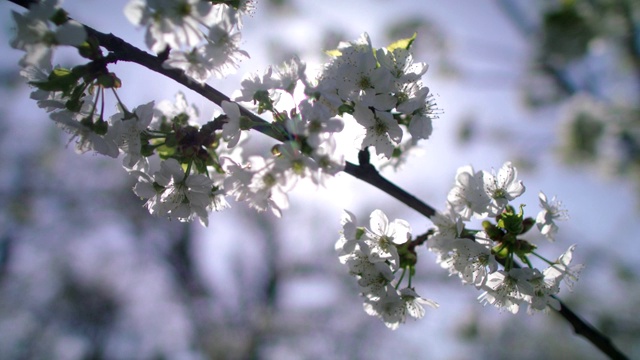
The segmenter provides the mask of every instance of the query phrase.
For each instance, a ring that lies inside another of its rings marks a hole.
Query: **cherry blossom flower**
[[[543,192],[539,193],[540,206],[542,209],[538,214],[536,218],[536,224],[542,235],[544,235],[548,240],[553,241],[558,230],[558,227],[555,222],[556,221],[568,220],[568,215],[566,210],[562,208],[562,202],[556,200],[555,196],[548,202],[547,197]]]
[[[270,67],[260,75],[259,73],[246,74],[241,82],[242,89],[241,90],[241,94],[235,97],[235,101],[251,102],[254,101],[256,94],[262,92],[268,93],[272,90],[277,87],[278,82],[273,76],[273,69]]]
[[[208,211],[213,210],[219,210],[225,207],[225,203],[217,195],[213,193],[214,187],[213,181],[205,175],[199,174],[186,174],[177,160],[171,158],[161,162],[161,169],[152,176],[140,171],[131,171],[130,174],[138,177],[138,182],[134,188],[134,192],[143,199],[148,199],[144,206],[155,216],[167,216],[171,218],[176,218],[181,221],[191,221],[196,216],[204,226],[208,226]]]
[[[475,172],[472,166],[464,166],[457,170],[455,185],[450,191],[447,198],[448,203],[463,219],[468,220],[473,216],[482,217],[486,216],[488,212],[487,209],[490,199],[482,186],[482,172]]]
[[[127,155],[123,164],[125,168],[133,168],[138,162],[142,160],[142,156],[141,152],[142,144],[140,136],[148,127],[153,117],[154,101],[136,107],[132,113],[122,111],[117,113],[110,118],[114,139],[119,148]]]
[[[373,112],[368,108],[356,103],[355,111],[353,115],[356,120],[365,128],[366,132],[361,144],[361,148],[363,149],[369,146],[373,146],[377,154],[390,158],[393,152],[395,146],[399,144],[402,138],[402,130],[396,121],[390,113],[378,111]]]
[[[406,318],[406,304],[396,289],[392,287],[387,287],[387,291],[384,297],[377,299],[366,299],[363,305],[366,313],[372,316],[379,317],[388,328],[392,330],[396,330],[400,324],[405,322]]]
[[[236,146],[240,138],[241,132],[241,116],[239,108],[237,104],[228,101],[224,101],[220,104],[223,110],[227,116],[227,122],[223,126],[222,136],[224,140],[228,142],[226,147],[231,148]]]
[[[52,24],[49,19],[60,9],[58,0],[46,0],[31,5],[28,12],[21,14],[16,12],[12,12],[13,17],[16,24],[17,31],[16,36],[11,42],[11,46],[17,49],[23,50],[27,53],[20,61],[20,65],[24,67],[30,65],[41,67],[51,64],[52,51],[55,45],[64,45],[77,46],[81,44],[85,41],[87,35],[83,26],[79,23],[73,20],[69,20],[57,26],[52,31]]]
[[[175,102],[164,100],[157,104],[154,110],[154,117],[151,124],[151,128],[158,129],[165,121],[173,121],[173,119],[178,117],[187,119],[183,121],[194,121],[198,119],[199,115],[198,109],[195,106],[191,105],[187,102],[185,94],[182,92],[177,92],[175,98]]]
[[[105,120],[95,119],[93,114],[95,105],[91,96],[88,96],[83,99],[82,106],[79,112],[73,112],[66,109],[50,113],[50,118],[60,127],[73,136],[70,141],[76,140],[76,152],[83,153],[92,150],[100,154],[115,158],[119,156],[119,150],[115,140],[115,135],[114,131]],[[96,132],[97,122],[106,129],[99,134]]]
[[[487,172],[483,172],[482,180],[485,192],[492,199],[492,203],[490,207],[491,214],[496,215],[502,211],[507,203],[521,195],[525,190],[525,188],[521,181],[517,181],[517,169],[513,166],[511,162],[506,162],[500,169],[497,174]]]
[[[342,229],[340,239],[336,242],[335,249],[342,254],[349,254],[354,251],[359,239],[357,235],[357,220],[355,215],[345,209],[344,211],[341,223],[342,223]]]
[[[200,84],[204,84],[209,79],[213,73],[212,67],[209,63],[210,59],[208,55],[203,47],[196,47],[187,51],[175,50],[171,51],[168,58],[163,62],[162,66],[165,68],[174,68],[183,70],[186,75]]]
[[[274,170],[274,163],[272,159],[266,160],[259,156],[251,156],[247,164],[241,165],[230,161],[227,170],[229,173],[227,178],[224,182],[224,188],[227,193],[235,197],[236,201],[247,201],[249,206],[259,211],[271,210],[275,216],[280,217],[282,209],[286,209],[289,205],[287,193],[288,189],[286,186],[287,180],[282,173]]]
[[[400,219],[395,219],[391,224],[385,214],[380,210],[375,210],[371,213],[370,220],[370,227],[368,236],[372,241],[372,249],[370,257],[372,261],[377,261],[380,259],[389,259],[394,265],[396,269],[399,265],[399,258],[396,245],[403,244],[410,240],[410,235],[411,229],[409,224],[405,221]]]
[[[524,301],[526,296],[530,296],[534,294],[534,288],[529,281],[533,278],[533,269],[527,268],[514,268],[508,271],[500,270],[489,274],[488,279],[482,287],[486,291],[478,297],[481,302],[487,304],[491,304],[501,309],[505,309],[515,315],[519,310],[520,304]]]
[[[582,264],[578,264],[570,265],[573,257],[573,253],[577,245],[573,244],[560,257],[543,272],[545,276],[556,278],[563,281],[570,291],[572,292],[575,281],[577,281],[580,273],[585,266]]]
[[[192,48],[205,38],[200,28],[200,24],[206,24],[210,22],[209,14],[212,8],[211,2],[196,0],[132,0],[125,6],[124,14],[132,24],[146,27],[145,43],[154,52],[159,53],[169,46],[175,49],[180,49],[183,45]]]
[[[400,290],[400,295],[405,304],[406,311],[409,315],[415,319],[419,319],[423,318],[425,314],[424,305],[434,308],[434,309],[439,307],[438,303],[432,300],[423,298],[416,293],[414,289],[410,288],[405,288]]]
[[[206,55],[207,63],[213,73],[221,78],[235,72],[241,61],[250,57],[246,51],[240,49],[239,46],[241,39],[241,33],[237,31],[227,22],[222,22],[210,27],[207,38],[207,42],[203,48]]]

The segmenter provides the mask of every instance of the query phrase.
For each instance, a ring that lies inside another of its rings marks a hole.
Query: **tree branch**
[[[206,84],[200,84],[187,77],[180,69],[168,69],[163,67],[161,59],[137,48],[129,44],[120,38],[112,34],[105,34],[86,26],[85,27],[89,35],[95,37],[103,47],[110,51],[116,60],[136,63],[165,76],[200,94],[207,99],[220,106],[223,101],[231,101],[228,97],[217,90]],[[374,166],[368,163],[357,165],[347,162],[344,171],[349,174],[374,186],[404,203],[430,219],[435,213],[435,209],[421,201],[381,176]],[[281,133],[274,131],[268,122],[242,106],[238,105],[242,115],[246,116],[256,123],[265,125],[254,127],[254,129],[279,141],[286,140]]]
[[[609,338],[596,329],[590,324],[581,318],[576,314],[559,299],[554,296],[552,297],[560,302],[561,308],[556,312],[570,323],[574,330],[575,334],[582,336],[611,358],[617,360],[626,360],[629,358],[621,352],[612,342]]]

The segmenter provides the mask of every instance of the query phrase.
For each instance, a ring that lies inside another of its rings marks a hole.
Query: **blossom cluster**
[[[575,245],[570,246],[568,250],[554,261],[546,260],[535,251],[537,247],[521,237],[536,225],[542,235],[552,241],[558,228],[555,221],[567,219],[566,212],[556,200],[548,201],[543,192],[539,194],[541,210],[535,218],[524,218],[523,209],[525,205],[520,205],[518,213],[509,203],[524,193],[525,187],[517,178],[517,169],[507,161],[496,174],[483,171],[475,172],[469,165],[458,170],[454,186],[448,194],[447,211],[436,215],[432,218],[435,228],[430,235],[427,245],[429,250],[437,254],[437,262],[452,275],[457,275],[463,283],[472,285],[485,292],[478,298],[484,302],[517,314],[521,305],[526,304],[529,312],[547,310],[549,306],[558,310],[559,302],[553,297],[559,292],[562,281],[570,287],[577,278],[583,265],[570,265]],[[544,271],[534,267],[529,259],[531,255],[538,257],[548,264]],[[465,224],[473,218],[482,220],[482,230],[469,230]],[[522,260],[527,266],[521,268],[515,263],[516,258]],[[493,218],[497,221],[493,224],[488,218]]]
[[[236,102],[224,101],[219,104],[224,112],[202,127],[197,124],[198,115],[180,93],[174,105],[148,103],[129,109],[117,96],[121,81],[108,68],[109,63],[96,42],[88,38],[83,26],[72,21],[61,8],[59,0],[47,0],[31,7],[25,15],[14,14],[19,31],[12,45],[27,52],[22,62],[22,74],[36,89],[31,95],[56,123],[73,135],[79,152],[94,151],[114,158],[124,153],[123,167],[139,181],[134,190],[152,214],[187,221],[197,219],[206,224],[206,211],[223,209],[228,206],[225,195],[244,202],[260,211],[269,210],[278,216],[288,205],[287,194],[301,178],[320,185],[344,168],[344,155],[337,151],[334,134],[341,131],[349,117],[362,125],[366,133],[358,146],[362,149],[372,146],[378,153],[390,158],[404,152],[403,131],[411,134],[413,143],[430,135],[434,104],[420,81],[428,66],[413,61],[409,48],[413,38],[387,48],[373,49],[366,33],[358,41],[341,44],[316,80],[307,79],[305,63],[295,59],[259,74],[245,77],[235,101],[256,105],[258,113],[271,112],[272,122],[259,121],[244,114]],[[244,53],[237,48],[242,15],[252,9],[252,1],[201,1],[131,0],[125,7],[124,14],[133,24],[146,27],[146,43],[152,51],[164,54],[164,66],[177,67],[199,82],[204,82],[212,73],[227,74],[223,69]],[[245,133],[252,129],[265,132],[280,141],[267,156],[242,157],[241,145]],[[60,44],[74,45],[91,62],[68,69],[51,66],[51,48]],[[116,93],[117,112],[111,115],[105,112],[106,89]],[[282,109],[281,98],[297,99],[299,94],[307,95]],[[152,169],[148,158],[157,154],[161,159],[161,165]]]
[[[224,77],[236,70],[241,60],[249,57],[247,52],[238,48],[241,38],[242,16],[255,8],[252,0],[233,1],[189,0],[178,1],[170,0],[130,0],[123,12],[131,24],[146,27],[145,41],[150,50],[157,54],[170,49],[168,57],[162,65],[168,68],[175,68],[183,70],[187,76],[202,84],[212,76]]]
[[[12,46],[25,52],[21,73],[35,89],[31,95],[56,124],[71,134],[79,153],[91,151],[115,158],[123,155],[123,168],[138,181],[133,189],[151,214],[184,221],[198,220],[208,226],[208,213],[228,208],[228,196],[260,211],[270,211],[278,217],[288,206],[288,193],[301,181],[310,181],[320,187],[345,168],[345,155],[338,151],[336,136],[349,120],[360,125],[363,133],[354,140],[359,151],[373,148],[378,156],[397,163],[412,146],[431,135],[432,121],[438,114],[432,95],[422,81],[428,65],[414,61],[410,49],[415,36],[375,50],[366,32],[357,41],[340,43],[317,77],[309,79],[305,64],[296,58],[279,66],[245,76],[233,100],[218,103],[224,113],[216,113],[210,121],[200,126],[198,110],[179,92],[174,102],[148,103],[129,108],[116,93],[122,81],[107,68],[112,63],[82,25],[70,19],[57,0],[45,0],[32,6],[25,14],[13,13],[18,30]],[[428,249],[437,255],[437,262],[463,282],[484,291],[479,300],[516,313],[524,303],[530,312],[559,307],[554,295],[558,294],[561,281],[571,286],[583,265],[571,265],[575,244],[553,262],[545,259],[536,252],[536,246],[522,236],[535,226],[543,237],[553,240],[558,230],[557,221],[568,218],[559,201],[539,193],[541,210],[535,218],[524,218],[523,207],[510,204],[526,191],[512,163],[505,163],[498,172],[475,171],[469,166],[460,168],[447,199],[447,211],[433,216],[434,229],[412,240],[410,224],[400,218],[390,222],[380,209],[371,213],[369,227],[359,227],[355,216],[346,211],[340,238],[335,245],[340,260],[357,280],[367,314],[378,317],[393,330],[409,317],[423,318],[425,306],[438,307],[434,301],[420,297],[411,285],[417,259],[416,247],[426,242]],[[242,15],[252,10],[252,1],[172,0],[131,0],[125,8],[125,15],[133,24],[146,27],[146,44],[166,66],[179,69],[202,85],[212,75],[225,76],[248,54],[238,48]],[[261,131],[278,141],[266,155],[244,156],[242,149],[250,130]],[[88,63],[68,69],[52,65],[53,48],[64,45],[76,47]],[[105,96],[112,91],[117,103],[115,113],[105,113]],[[540,271],[529,260],[534,255],[549,265]],[[472,219],[482,219],[482,229],[473,230],[466,227]],[[242,103],[259,114],[270,115],[270,122],[256,116],[238,104]]]
[[[86,32],[83,26],[78,22],[68,19],[66,12],[60,8],[58,0],[48,0],[32,4],[29,12],[23,14],[12,12],[17,31],[16,37],[11,42],[12,47],[26,52],[20,62],[21,67],[35,66],[41,68],[50,68],[54,48],[59,45],[78,46],[84,42],[86,37]]]
[[[218,187],[219,179],[201,174],[192,174],[190,168],[192,164],[200,165],[204,163],[201,144],[209,139],[193,141],[192,134],[205,135],[207,129],[198,129],[188,119],[195,120],[197,114],[186,102],[183,95],[179,94],[176,105],[147,103],[128,110],[118,98],[118,110],[112,115],[105,114],[105,89],[118,89],[120,81],[115,74],[109,72],[100,52],[85,41],[87,35],[84,27],[68,19],[56,0],[49,0],[33,5],[25,15],[14,13],[14,18],[18,26],[18,32],[12,46],[27,52],[20,63],[23,68],[21,74],[36,88],[31,96],[41,108],[45,109],[56,124],[71,134],[78,152],[92,151],[115,158],[124,153],[123,167],[139,180],[133,191],[141,197],[147,199],[146,206],[152,214],[189,221],[197,217],[205,225],[209,211],[223,209],[227,205]],[[92,62],[69,69],[59,67],[53,68],[51,63],[53,46],[66,44],[78,47],[81,54]],[[164,159],[158,171],[151,172],[148,158],[156,150]],[[181,149],[180,154],[171,154],[177,147]],[[195,158],[200,161],[189,161],[186,157]]]
[[[278,216],[289,203],[286,194],[299,179],[310,178],[315,184],[323,185],[326,179],[344,169],[344,156],[336,151],[335,134],[342,131],[345,121],[353,119],[363,127],[365,134],[357,146],[360,150],[372,146],[378,154],[390,158],[406,151],[400,142],[404,132],[410,132],[414,143],[429,136],[435,107],[420,79],[426,70],[426,64],[415,64],[408,49],[410,42],[401,47],[373,49],[366,33],[358,41],[341,44],[319,76],[314,81],[307,77],[305,64],[295,58],[277,67],[245,76],[235,100],[255,109],[258,114],[269,112],[273,120],[269,125],[270,131],[280,137],[282,143],[275,146],[270,157],[253,156],[244,164],[231,163],[225,168],[230,175],[224,186],[226,193],[238,200],[248,201],[249,205],[259,210],[270,210]],[[266,124],[257,123],[242,115],[235,104],[223,102],[222,106],[228,118],[223,128],[222,137],[234,147],[245,131],[266,126]],[[358,71],[353,70],[362,57],[374,62],[366,70]],[[307,95],[299,101],[295,101],[300,93]],[[384,77],[384,82],[372,81]],[[391,136],[395,142],[386,141]],[[419,132],[417,128],[429,130]]]
[[[394,156],[398,156],[404,134],[409,132],[413,145],[419,140],[429,138],[432,132],[432,120],[436,117],[438,112],[428,87],[424,86],[421,80],[428,68],[427,64],[414,61],[409,47],[414,38],[404,40],[385,48],[373,49],[369,36],[365,33],[357,41],[340,43],[338,49],[329,53],[334,59],[326,65],[315,86],[309,86],[307,92],[317,97],[337,113],[349,113],[365,130],[360,139],[361,149],[372,146],[378,154],[388,159]]]
[[[477,299],[516,314],[522,305],[526,305],[528,313],[561,308],[555,295],[559,294],[561,281],[571,289],[584,265],[571,264],[576,245],[572,245],[554,261],[547,260],[536,252],[537,247],[521,237],[535,226],[543,236],[552,241],[558,229],[556,221],[568,218],[566,212],[557,200],[548,201],[543,192],[539,194],[541,210],[535,218],[524,218],[522,204],[518,213],[510,203],[524,193],[525,187],[517,178],[517,169],[508,161],[498,172],[474,171],[469,165],[458,169],[455,185],[448,194],[447,212],[435,214],[431,219],[435,227],[425,234],[412,239],[410,225],[400,218],[390,222],[382,211],[376,210],[370,215],[370,228],[358,227],[355,215],[345,210],[341,234],[335,246],[341,263],[347,266],[350,274],[356,277],[364,303],[365,311],[370,315],[379,317],[388,328],[395,329],[405,321],[407,314],[415,318],[424,317],[423,305],[438,307],[435,302],[418,296],[411,284],[418,255],[415,249],[426,242],[427,248],[437,255],[437,262],[452,275],[457,275],[464,285],[472,285],[483,292]],[[542,270],[535,268],[529,258],[533,255],[546,262],[547,266]],[[467,223],[473,218],[482,219],[482,230],[470,230]],[[408,286],[400,290],[400,283],[408,273]],[[517,258],[525,263],[525,268],[516,263]],[[489,220],[495,218],[495,224]]]
[[[342,221],[343,229],[335,247],[339,254],[340,262],[348,266],[350,274],[357,278],[361,294],[364,298],[364,309],[368,315],[379,317],[389,329],[397,329],[401,323],[405,323],[407,315],[417,319],[422,318],[425,313],[423,304],[437,309],[438,304],[431,300],[420,297],[411,286],[412,268],[415,263],[411,261],[411,252],[408,248],[411,238],[411,228],[406,221],[399,219],[390,222],[385,214],[380,210],[374,210],[370,216],[370,228],[357,226],[357,218],[351,213],[346,211]],[[407,272],[409,285],[399,290],[400,285]],[[396,274],[401,269],[401,277],[396,278]]]

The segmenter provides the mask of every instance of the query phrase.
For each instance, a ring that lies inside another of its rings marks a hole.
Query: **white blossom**
[[[153,117],[153,113],[154,101],[138,106],[131,113],[127,112],[121,111],[112,116],[110,120],[112,126],[110,131],[114,132],[113,138],[118,146],[126,155],[124,164],[125,168],[133,168],[136,164],[142,160],[141,150],[142,146],[141,137],[141,133],[147,129]]]
[[[568,219],[567,211],[562,208],[562,203],[555,198],[555,195],[549,202],[544,192],[539,193],[540,206],[542,209],[538,214],[536,218],[536,225],[539,230],[548,240],[553,241],[558,230],[558,227],[554,221],[560,221]]]
[[[83,26],[78,22],[71,20],[52,28],[53,25],[49,19],[60,9],[58,0],[45,0],[31,5],[28,12],[21,14],[16,12],[12,12],[13,17],[16,24],[17,32],[15,37],[10,43],[12,47],[22,50],[26,52],[25,56],[20,60],[20,65],[24,67],[31,65],[42,68],[43,67],[50,66],[51,62],[53,47],[57,45],[64,45],[77,46],[83,43],[87,35]]]
[[[130,171],[131,175],[138,176],[138,182],[134,188],[134,192],[142,198],[147,199],[145,206],[153,215],[175,218],[181,221],[190,221],[197,217],[204,226],[208,226],[208,212],[212,210],[221,210],[227,206],[225,201],[221,199],[219,194],[214,193],[214,185],[212,180],[203,174],[186,174],[177,160],[171,158],[161,162],[161,169],[152,176],[139,171]]]
[[[360,104],[356,104],[355,111],[353,115],[356,120],[365,128],[366,132],[362,140],[360,147],[363,149],[369,146],[373,146],[377,154],[383,155],[387,158],[391,157],[395,146],[399,144],[402,138],[402,130],[396,121],[390,113],[376,110],[374,111]]]
[[[485,192],[491,199],[490,213],[495,216],[501,212],[509,201],[513,200],[525,192],[525,188],[521,181],[517,181],[517,170],[510,162],[506,162],[500,169],[497,174],[495,174],[484,171],[483,172],[482,180]]]
[[[179,49],[183,46],[192,48],[205,38],[199,24],[205,24],[210,22],[209,13],[213,6],[206,1],[194,0],[132,0],[125,6],[124,14],[132,24],[146,27],[145,41],[148,47],[154,52],[159,53],[169,46],[175,49]]]
[[[464,220],[469,220],[472,216],[483,217],[487,216],[488,212],[487,208],[490,201],[489,197],[483,188],[482,177],[482,172],[475,173],[473,167],[469,166],[459,167],[456,175],[455,184],[448,194],[447,200],[452,209],[458,213]]]
[[[240,138],[241,134],[241,116],[239,108],[237,104],[226,101],[221,102],[221,106],[227,117],[227,122],[223,126],[222,136],[224,140],[228,142],[226,147],[231,148],[236,146]]]

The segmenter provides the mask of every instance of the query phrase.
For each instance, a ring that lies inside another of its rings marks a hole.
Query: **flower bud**
[[[523,220],[523,229],[521,233],[522,234],[526,233],[527,232],[534,226],[536,222],[534,218],[528,217]]]
[[[482,227],[489,237],[491,239],[495,241],[502,241],[502,238],[504,235],[503,231],[495,225],[490,222],[491,221],[485,220],[482,223]]]

